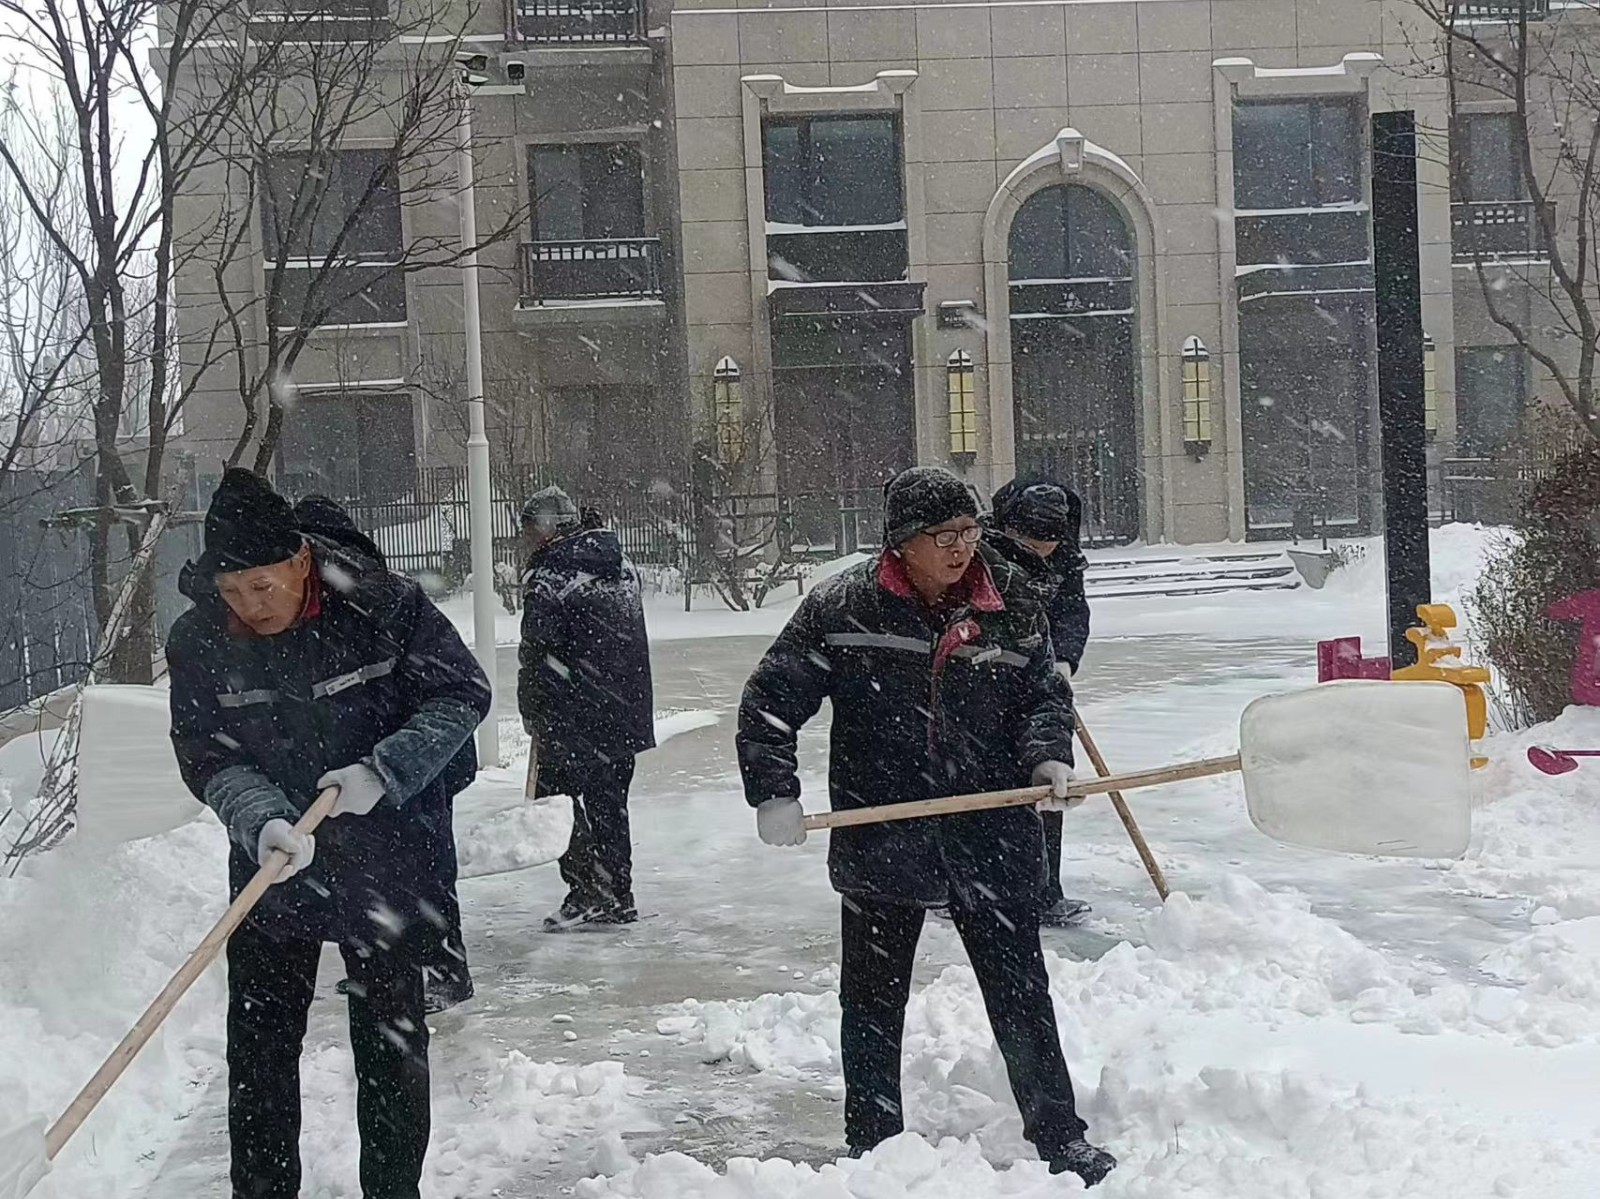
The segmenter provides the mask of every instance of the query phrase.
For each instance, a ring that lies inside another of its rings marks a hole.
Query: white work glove
[[[1070,662],[1063,661],[1057,661],[1053,668],[1056,674],[1065,680],[1070,683],[1074,679],[1076,671]]]
[[[1050,786],[1053,797],[1038,804],[1041,810],[1064,811],[1081,805],[1086,797],[1079,795],[1069,797],[1066,793],[1076,777],[1072,766],[1060,761],[1048,760],[1038,764],[1032,772],[1031,783],[1036,786]]]
[[[277,818],[268,821],[261,831],[258,841],[257,863],[265,864],[271,851],[280,850],[288,855],[289,862],[275,881],[282,883],[312,863],[315,851],[315,843],[312,834],[298,832],[286,819]]]
[[[803,844],[807,838],[804,809],[798,799],[789,797],[766,800],[757,807],[757,817],[758,833],[762,841],[771,846],[797,846]]]
[[[336,786],[340,791],[329,816],[336,817],[347,814],[362,816],[369,814],[385,795],[384,784],[375,771],[365,764],[359,763],[326,773],[318,781],[318,790]]]

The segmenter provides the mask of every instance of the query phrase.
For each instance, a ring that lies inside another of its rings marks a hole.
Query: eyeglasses
[[[936,532],[924,529],[921,534],[931,538],[937,547],[947,549],[955,547],[958,541],[971,545],[977,544],[982,539],[983,529],[978,524],[962,529],[947,529]]]

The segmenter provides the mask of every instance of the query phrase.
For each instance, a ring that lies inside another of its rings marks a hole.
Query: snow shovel
[[[0,1199],[23,1199],[45,1175],[51,1163],[170,1014],[177,1003],[219,955],[234,930],[254,908],[288,863],[288,855],[275,850],[127,1034],[63,1113],[49,1128],[36,1120],[0,1134]],[[331,811],[338,796],[338,787],[324,789],[295,825],[297,831],[311,834]]]
[[[1579,758],[1600,757],[1600,750],[1561,750],[1546,746],[1532,746],[1526,751],[1529,763],[1544,774],[1555,776],[1572,772],[1579,768]]]
[[[1469,845],[1471,820],[1470,746],[1462,691],[1449,683],[1348,681],[1258,699],[1245,708],[1240,727],[1241,754],[1073,783],[1067,794],[1085,796],[1241,772],[1249,817],[1259,830],[1288,845],[1374,856],[1460,857]],[[808,831],[1037,803],[1051,797],[1048,786],[1016,789],[815,814],[806,818]]]

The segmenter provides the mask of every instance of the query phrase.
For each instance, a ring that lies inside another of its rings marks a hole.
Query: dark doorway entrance
[[[1134,259],[1130,234],[1121,213],[1109,199],[1082,185],[1048,187],[1028,198],[1016,216],[1009,237],[1010,333],[1012,346],[1016,468],[1019,475],[1047,475],[1075,487],[1084,499],[1083,538],[1088,543],[1123,543],[1140,535],[1137,384],[1134,363]]]
[[[915,462],[915,407],[909,321],[897,318],[796,316],[774,319],[773,332],[778,484],[781,492],[793,506],[797,538],[814,549],[847,552],[878,542],[882,484]]]
[[[1372,318],[1371,295],[1349,296],[1287,295],[1241,303],[1239,315],[1241,412],[1243,436],[1247,531],[1252,538],[1308,537],[1327,529],[1345,537],[1371,529],[1375,496],[1382,490],[1371,485],[1368,432],[1372,405],[1371,366],[1367,334]]]

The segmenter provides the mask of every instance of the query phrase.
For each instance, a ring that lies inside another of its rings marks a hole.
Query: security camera
[[[487,76],[472,72],[466,72],[462,77],[462,81],[467,87],[476,88],[486,85],[489,81]]]
[[[457,56],[457,63],[469,72],[482,72],[487,70],[488,64],[487,54],[477,53],[464,53]]]
[[[507,80],[513,84],[521,84],[525,81],[527,70],[526,61],[519,59],[509,59],[504,62],[504,67]]]

